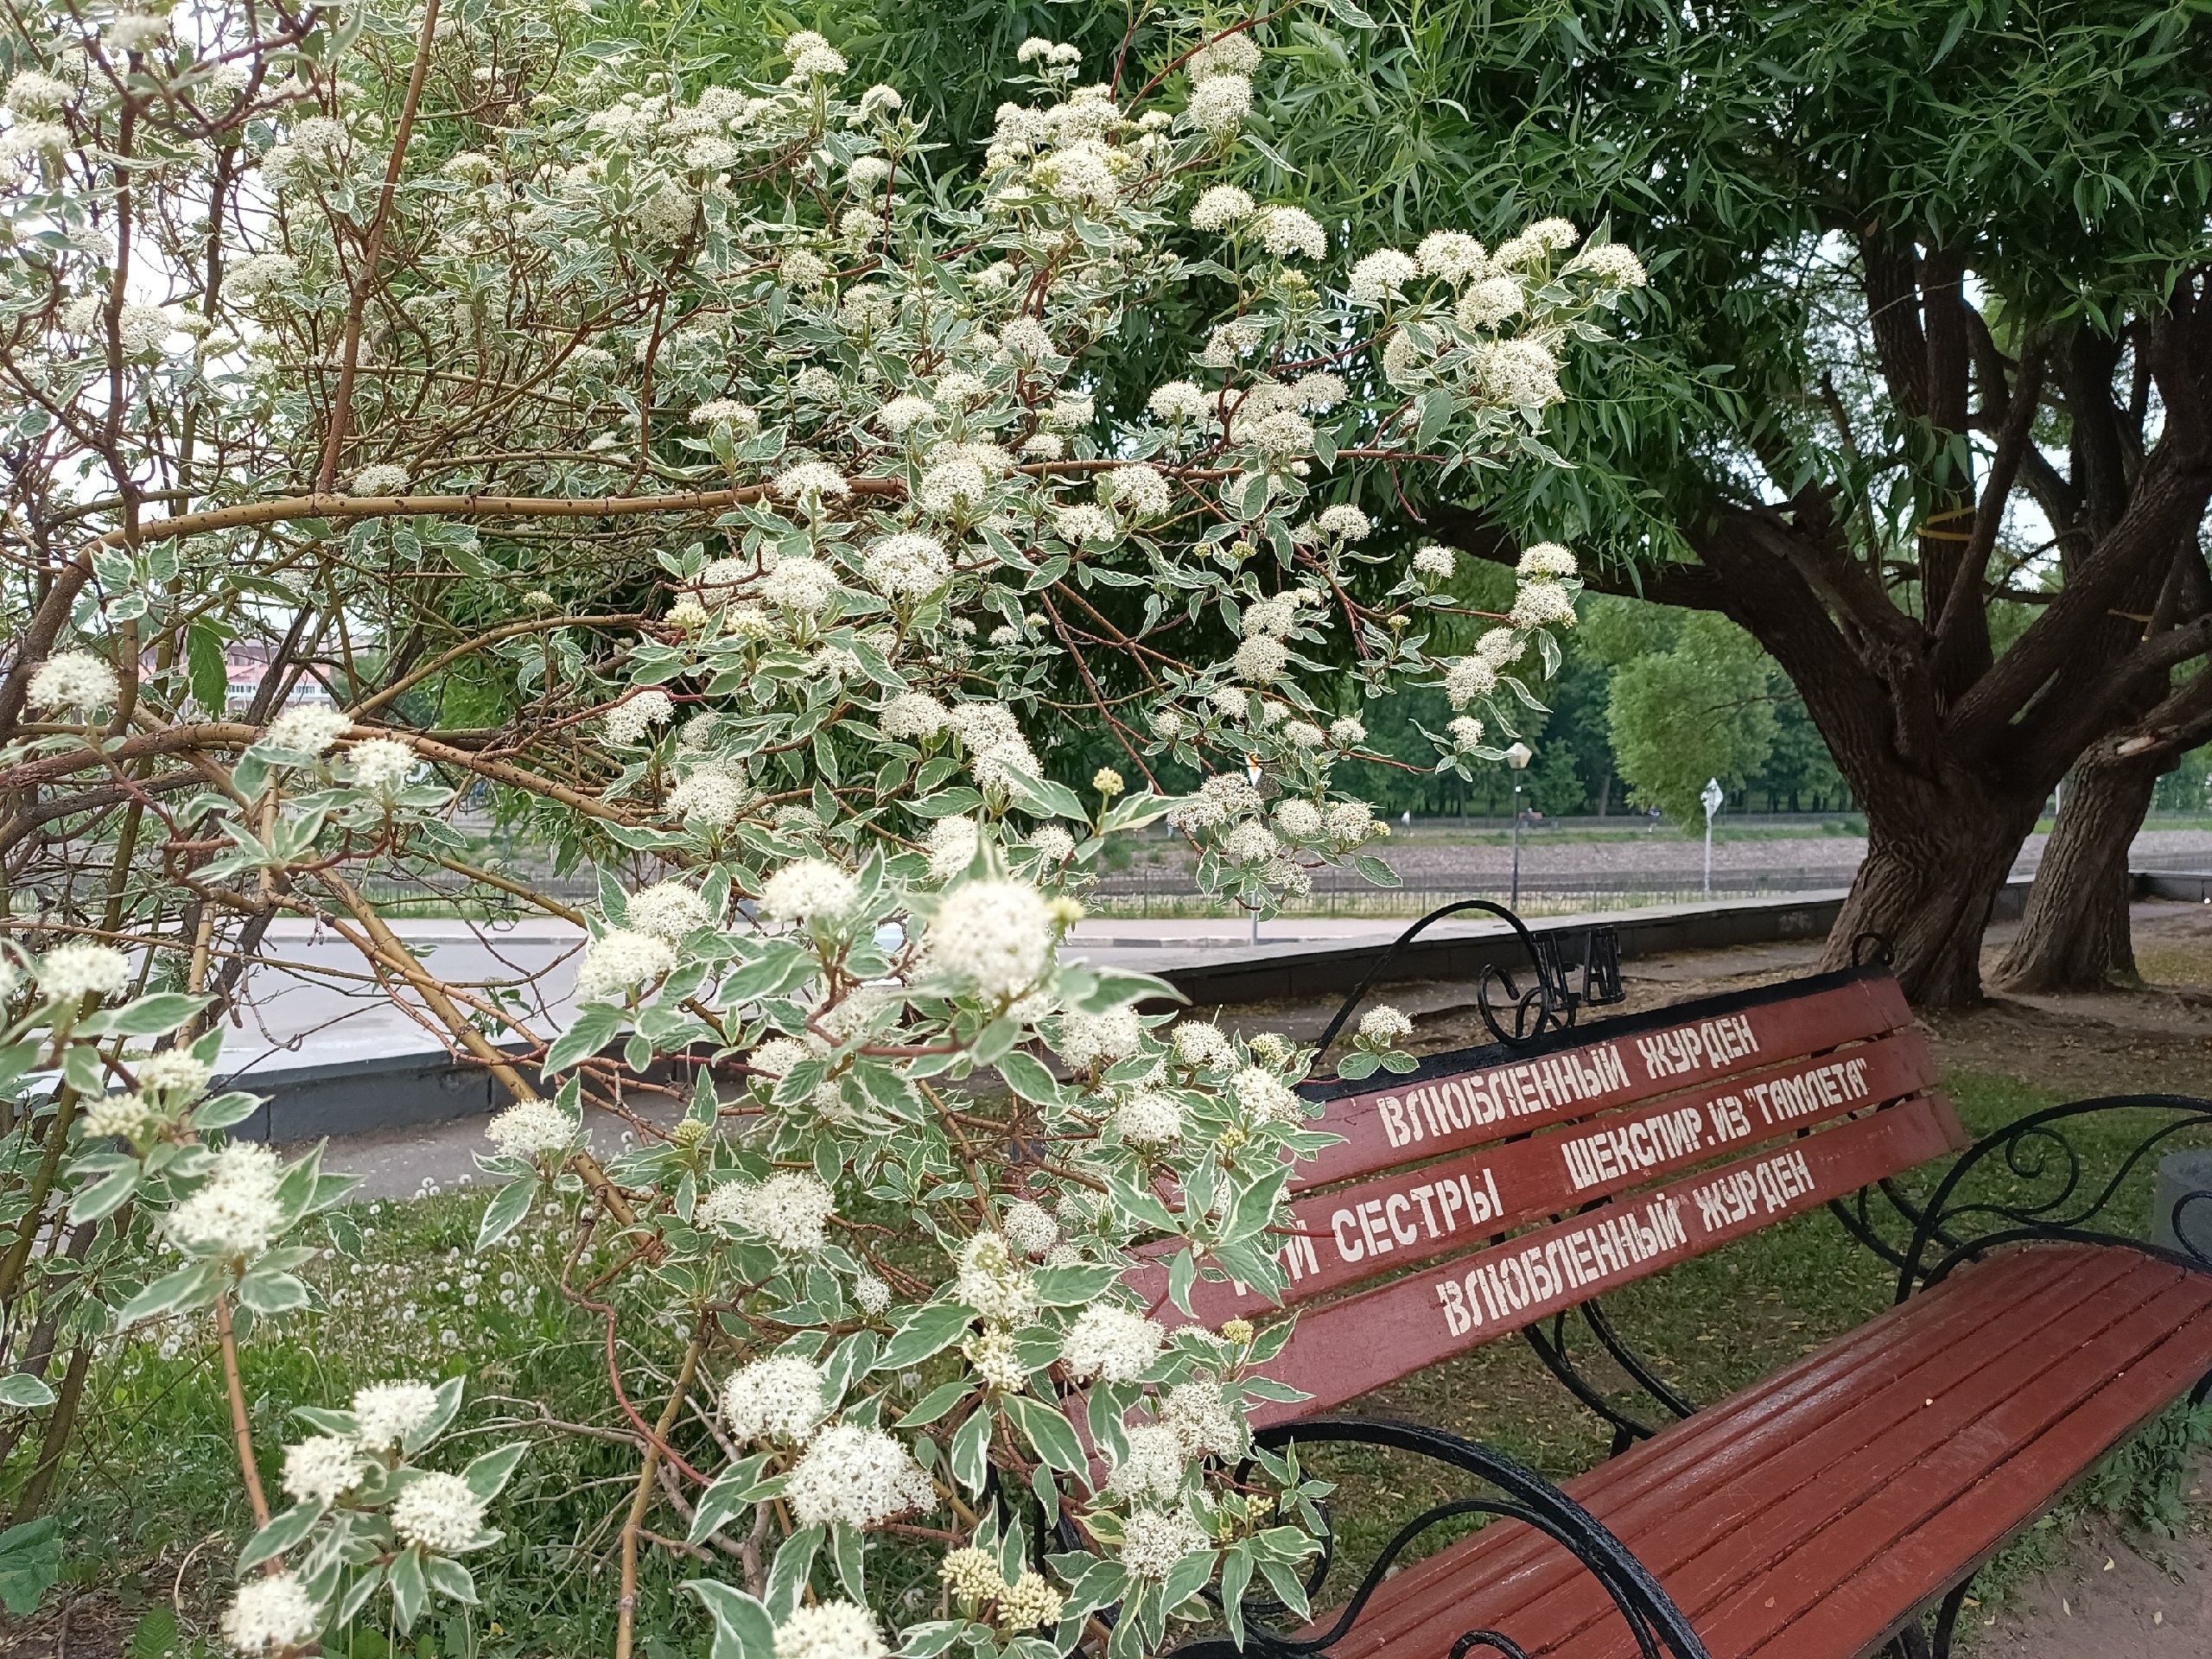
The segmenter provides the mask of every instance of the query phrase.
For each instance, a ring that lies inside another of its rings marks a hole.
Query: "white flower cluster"
[[[1395,1043],[1410,1034],[1413,1026],[1411,1020],[1399,1009],[1388,1005],[1377,1005],[1363,1014],[1357,1027],[1359,1036],[1368,1041],[1386,1046]]]
[[[27,697],[34,707],[60,712],[72,712],[88,718],[113,707],[119,694],[119,683],[114,670],[106,663],[86,652],[73,651],[59,653],[41,663],[30,678]]]
[[[804,1443],[824,1414],[822,1372],[813,1363],[793,1356],[778,1356],[753,1362],[730,1376],[723,1389],[722,1402],[724,1427],[733,1439],[743,1442]]]
[[[623,998],[642,986],[671,972],[677,964],[676,954],[666,939],[633,929],[613,929],[587,944],[575,979],[575,994],[581,1002]]]
[[[316,1435],[286,1449],[281,1482],[283,1491],[296,1501],[327,1505],[359,1484],[368,1467],[359,1446],[346,1436]]]
[[[234,1652],[248,1656],[278,1653],[308,1645],[321,1629],[321,1611],[298,1580],[289,1573],[252,1577],[245,1580],[220,1620],[224,1640]]]
[[[1042,1305],[1033,1277],[999,1233],[980,1233],[968,1240],[960,1255],[954,1294],[987,1321],[1010,1327],[1025,1325],[1035,1318]]]
[[[398,1446],[435,1419],[439,1405],[436,1390],[433,1386],[411,1380],[364,1385],[354,1395],[350,1408],[355,1421],[355,1438],[363,1447],[379,1452]]]
[[[1031,987],[1042,974],[1053,942],[1054,925],[1052,912],[1040,893],[1028,884],[1007,880],[982,880],[956,887],[940,905],[925,937],[927,961],[933,969],[987,999],[1009,999]]]
[[[773,1659],[884,1659],[888,1651],[873,1613],[843,1600],[826,1600],[810,1605],[797,1606],[773,1633]]]
[[[626,747],[644,741],[654,726],[665,722],[673,714],[675,704],[668,693],[656,687],[649,687],[629,696],[611,708],[602,718],[601,726],[610,742]]]
[[[38,961],[34,976],[43,995],[62,1003],[72,1003],[87,996],[105,996],[121,989],[130,980],[130,959],[111,947],[87,943],[75,943],[55,947]]]
[[[345,712],[329,705],[302,704],[286,709],[270,722],[263,740],[274,748],[311,756],[319,756],[328,751],[349,729],[353,722]]]
[[[937,1508],[937,1491],[908,1448],[887,1432],[850,1423],[839,1423],[824,1429],[814,1439],[789,1476],[785,1495],[799,1525],[870,1526],[898,1515]]]
[[[162,1227],[169,1242],[182,1253],[233,1261],[253,1256],[267,1248],[284,1223],[284,1210],[276,1195],[283,1172],[275,1151],[257,1142],[232,1142],[218,1151],[208,1179],[163,1215]]]
[[[1166,1331],[1146,1316],[1109,1301],[1090,1304],[1078,1313],[1062,1341],[1061,1357],[1076,1382],[1099,1380],[1112,1383],[1135,1383],[1159,1357],[1166,1340]]]
[[[485,1135],[501,1154],[531,1159],[566,1149],[575,1139],[579,1125],[550,1101],[537,1099],[520,1102],[495,1115],[486,1126]]]
[[[702,1225],[744,1228],[791,1255],[810,1255],[820,1251],[827,1241],[827,1222],[836,1208],[835,1192],[817,1175],[801,1172],[780,1172],[759,1183],[735,1182],[718,1186],[700,1201],[694,1215]]]
[[[390,1516],[394,1531],[403,1543],[418,1546],[434,1554],[454,1554],[472,1548],[483,1531],[484,1503],[461,1477],[443,1471],[417,1471],[392,1503]]]

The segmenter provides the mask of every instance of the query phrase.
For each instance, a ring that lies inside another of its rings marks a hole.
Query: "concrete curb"
[[[491,1113],[508,1104],[509,1096],[480,1068],[431,1051],[283,1068],[254,1067],[237,1074],[234,1084],[265,1096],[264,1104],[232,1132],[242,1139],[294,1141],[429,1123]],[[1841,909],[1846,889],[1543,918],[1537,932],[1610,925],[1618,931],[1623,959],[1824,937]],[[1351,992],[1388,948],[1387,942],[1350,945],[1310,941],[1237,952],[1165,953],[1146,969],[1174,985],[1195,1006],[1260,1002]],[[1504,923],[1445,923],[1405,949],[1379,984],[1440,979],[1474,981],[1487,963],[1509,969],[1524,965],[1524,954]],[[2138,873],[2139,895],[2195,900],[2212,895],[2212,873]],[[1997,896],[1995,919],[2017,918],[2024,905],[2028,882],[2010,880]]]

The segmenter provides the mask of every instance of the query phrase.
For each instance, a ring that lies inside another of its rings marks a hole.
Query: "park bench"
[[[1466,1656],[1804,1659],[1944,1655],[1976,1568],[2133,1428],[2212,1374],[2212,1263],[2099,1231],[2098,1217],[2158,1146],[2212,1122],[2212,1103],[2171,1096],[2111,1098],[2040,1111],[1970,1147],[1893,978],[1868,966],[1565,1030],[1547,992],[1529,1039],[1427,1058],[1411,1075],[1308,1086],[1340,1141],[1300,1172],[1283,1260],[1300,1328],[1268,1373],[1310,1397],[1254,1412],[1260,1445],[1353,1443],[1440,1460],[1480,1489],[1416,1517],[1385,1548],[1338,1611],[1289,1631],[1251,1605],[1245,1651],[1268,1659],[1466,1659]],[[1897,1306],[1732,1398],[1695,1410],[1637,1353],[1599,1306],[1601,1294],[1824,1204],[1898,1274]],[[1339,1414],[1344,1404],[1447,1357],[1516,1332],[1616,1432],[1615,1456],[1561,1489],[1498,1453],[1427,1427]],[[2123,1108],[2149,1112],[2156,1127],[2111,1179],[2090,1177],[2064,1140],[2070,1121]],[[1568,1344],[1570,1315],[1676,1422],[1655,1429],[1585,1375]],[[1197,1283],[1191,1311],[1204,1324],[1268,1314],[1273,1305],[1231,1280]],[[1474,1512],[1502,1518],[1407,1567],[1398,1559],[1427,1527]],[[1958,1159],[1917,1204],[1894,1178],[1949,1154]],[[1180,1321],[1156,1265],[1131,1276],[1168,1322]],[[1193,1643],[1183,1659],[1230,1659],[1227,1643]],[[1976,1173],[2012,1184],[2001,1203]]]

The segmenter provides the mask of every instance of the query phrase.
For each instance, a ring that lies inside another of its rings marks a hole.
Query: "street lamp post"
[[[1516,741],[1505,753],[1504,759],[1514,772],[1514,813],[1512,839],[1512,874],[1510,907],[1517,911],[1519,900],[1520,837],[1522,807],[1522,775],[1533,757],[1533,751],[1523,742]]]
[[[1713,819],[1725,801],[1724,791],[1716,779],[1711,779],[1701,792],[1700,799],[1704,810],[1706,823],[1704,858],[1704,896],[1709,899],[1711,895],[1712,856]]]
[[[1262,774],[1257,757],[1248,753],[1247,761],[1247,772],[1248,780],[1255,791],[1259,787]],[[1255,907],[1249,912],[1249,943],[1255,947],[1259,942],[1259,910]]]

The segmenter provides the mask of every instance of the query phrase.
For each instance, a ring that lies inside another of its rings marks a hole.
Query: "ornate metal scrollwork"
[[[2190,1242],[2192,1213],[2212,1205],[2212,1191],[2181,1193],[2168,1217],[2177,1243],[2170,1248],[2114,1229],[2107,1214],[2137,1171],[2190,1130],[2212,1130],[2212,1100],[2164,1093],[2099,1096],[2030,1113],[1975,1143],[1954,1161],[1933,1192],[1916,1205],[1885,1188],[1910,1228],[1910,1240],[1892,1260],[1898,1269],[1897,1300],[1943,1279],[1957,1267],[2008,1243],[2056,1240],[2110,1244],[2135,1249],[2198,1271],[2212,1271],[2212,1257]],[[2123,1111],[2150,1113],[2164,1119],[2118,1158],[2116,1166],[2100,1179],[2065,1130],[2082,1119]],[[2016,1197],[1980,1193],[1974,1177],[1993,1171],[2028,1189]]]
[[[1637,1440],[1652,1438],[1657,1428],[1618,1408],[1601,1388],[1583,1376],[1568,1351],[1566,1331],[1570,1313],[1579,1313],[1592,1335],[1640,1389],[1679,1420],[1694,1414],[1696,1405],[1663,1380],[1618,1332],[1595,1299],[1553,1316],[1548,1334],[1542,1323],[1524,1327],[1522,1333],[1545,1367],[1581,1404],[1614,1428],[1611,1453],[1617,1455]]]
[[[1350,1632],[1399,1559],[1422,1535],[1446,1521],[1476,1514],[1520,1521],[1555,1541],[1601,1583],[1635,1640],[1635,1651],[1644,1659],[1711,1659],[1707,1649],[1662,1587],[1629,1549],[1592,1516],[1541,1476],[1498,1452],[1437,1430],[1384,1420],[1334,1417],[1274,1426],[1255,1436],[1259,1445],[1273,1449],[1294,1443],[1362,1445],[1405,1452],[1440,1462],[1484,1482],[1496,1493],[1439,1504],[1411,1520],[1382,1548],[1333,1622],[1317,1634],[1305,1637],[1273,1628],[1263,1621],[1275,1610],[1249,1600],[1244,1605],[1247,1634],[1243,1649],[1225,1639],[1198,1642],[1179,1650],[1178,1659],[1316,1659]],[[1486,1651],[1511,1659],[1529,1659],[1525,1649],[1499,1630],[1477,1627],[1459,1637],[1451,1652],[1458,1659]]]
[[[1511,925],[1529,958],[1533,980],[1524,991],[1511,973],[1487,962],[1477,983],[1478,1009],[1495,1040],[1516,1046],[1553,1031],[1571,1027],[1583,1007],[1608,1005],[1624,1001],[1618,931],[1600,924],[1567,931],[1532,932],[1513,910],[1494,901],[1473,898],[1441,907],[1418,919],[1388,947],[1337,1013],[1319,1040],[1316,1052],[1324,1052],[1403,948],[1433,924],[1455,914],[1476,909],[1495,914]]]

